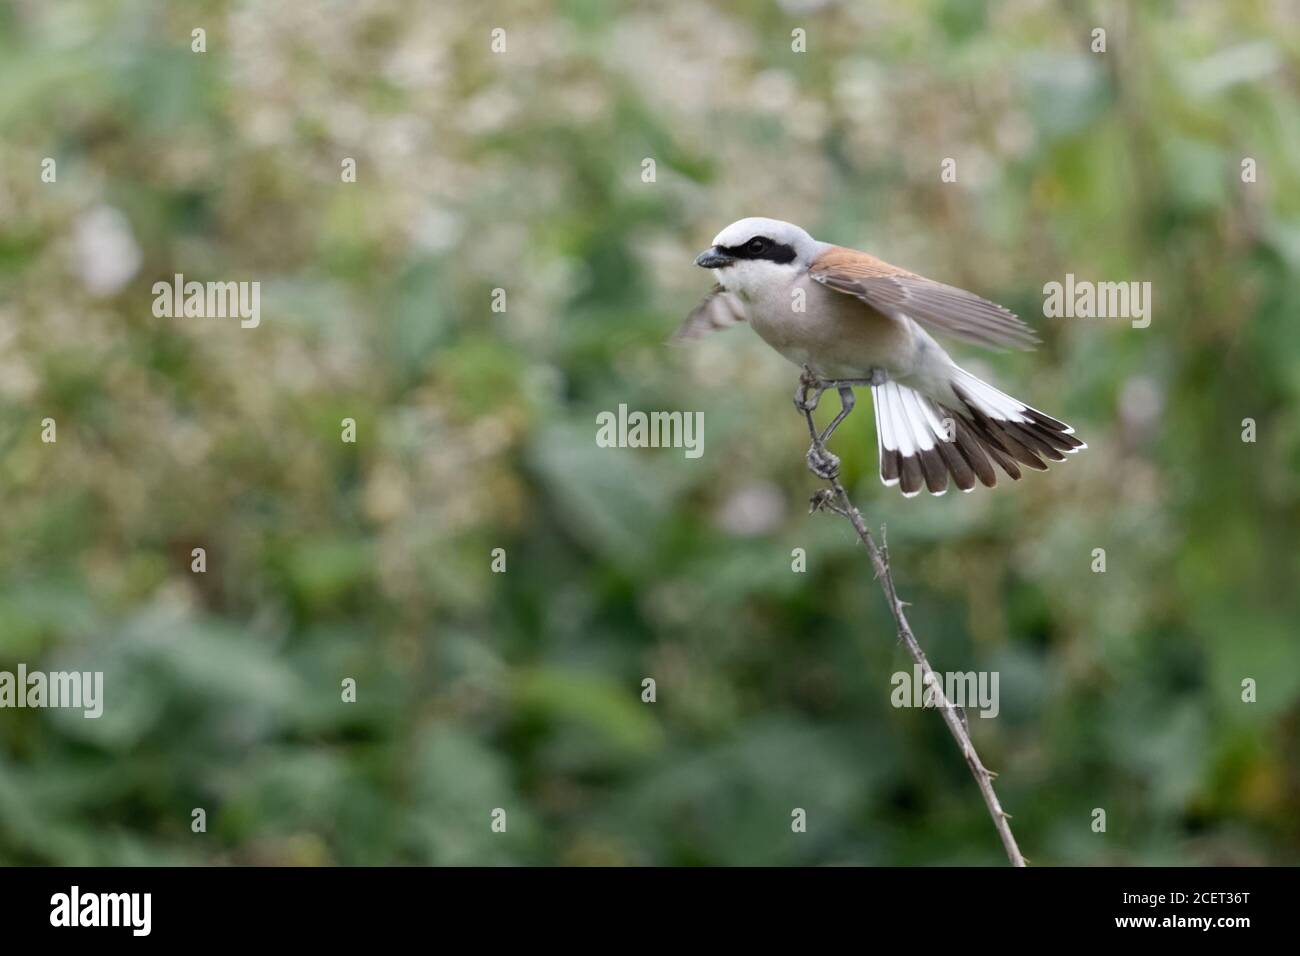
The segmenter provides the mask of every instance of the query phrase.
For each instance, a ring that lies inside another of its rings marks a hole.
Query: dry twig
[[[957,708],[946,699],[941,680],[932,669],[908,622],[905,612],[906,603],[899,598],[890,565],[882,527],[882,545],[878,545],[860,512],[852,503],[838,477],[839,460],[826,449],[825,441],[853,407],[853,383],[828,383],[821,381],[805,367],[795,399],[795,406],[805,415],[812,440],[808,456],[809,469],[829,485],[812,495],[810,511],[828,510],[847,518],[867,549],[876,579],[880,582],[897,627],[898,636],[921,671],[923,683],[932,696],[976,781],[1012,866],[1026,866],[1009,824],[1010,816],[1002,808],[992,784],[995,774],[984,766],[971,740],[968,729]],[[813,417],[820,395],[830,387],[838,387],[844,410],[824,432],[818,434]]]

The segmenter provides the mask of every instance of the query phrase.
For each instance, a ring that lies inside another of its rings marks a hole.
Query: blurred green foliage
[[[805,515],[804,426],[788,403],[797,374],[742,327],[685,352],[661,344],[709,284],[691,258],[732,219],[769,214],[1008,304],[1040,327],[1047,344],[1033,355],[958,355],[1013,393],[1075,424],[1091,448],[1065,465],[996,491],[905,500],[879,484],[866,404],[835,437],[856,500],[887,535],[916,629],[939,670],[999,670],[1002,714],[972,729],[1034,863],[1297,863],[1300,854],[1300,108],[1300,14],[1288,3],[800,2],[739,4],[550,2],[13,0],[0,9],[0,667],[103,669],[108,703],[98,722],[67,711],[0,710],[0,863],[497,863],[632,864],[999,863],[1002,854],[973,784],[936,715],[889,706],[890,674],[908,669],[860,548],[843,521]],[[705,411],[706,454],[595,448],[595,413],[618,406]],[[151,284],[179,272],[192,280],[261,280],[263,324],[154,318]],[[1153,282],[1154,322],[1041,318],[1042,285],[1070,273],[1093,280]],[[209,833],[189,832],[193,807],[208,809]],[[808,810],[808,833],[790,833],[792,808]],[[507,29],[506,53],[489,52],[491,28]],[[339,441],[342,418],[358,421],[357,444]],[[943,158],[957,159],[958,183],[940,183]],[[494,807],[508,810],[508,833],[489,830]],[[40,442],[42,418],[57,420],[57,444]],[[342,158],[357,159],[357,183],[340,182]],[[190,550],[202,546],[209,571],[190,573]],[[790,572],[794,547],[807,549],[808,573]],[[343,678],[357,679],[357,703],[340,703]],[[506,549],[508,572],[490,572],[491,549]],[[189,51],[193,28],[207,29],[207,53]],[[1240,702],[1245,677],[1258,681],[1258,703]],[[40,181],[42,158],[57,160],[57,183]],[[657,679],[657,703],[640,702],[645,676]],[[1091,832],[1094,807],[1107,809],[1108,832]],[[1096,26],[1107,28],[1106,53],[1089,50]],[[507,312],[490,310],[492,289],[507,289]]]

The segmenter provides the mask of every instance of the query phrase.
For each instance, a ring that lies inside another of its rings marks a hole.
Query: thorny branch
[[[828,510],[847,518],[866,547],[876,578],[880,582],[896,624],[899,638],[922,673],[922,679],[960,750],[979,788],[1011,864],[1018,867],[1027,865],[1009,825],[1010,816],[1002,808],[993,786],[994,773],[985,767],[973,745],[962,713],[945,697],[942,681],[932,669],[908,622],[904,608],[908,605],[899,598],[890,566],[882,528],[882,544],[878,545],[860,512],[852,503],[838,477],[839,460],[826,449],[825,442],[853,406],[852,385],[870,382],[823,382],[805,366],[794,404],[805,416],[812,441],[808,456],[809,469],[829,485],[812,495],[810,512]],[[824,432],[818,433],[812,416],[822,393],[831,387],[838,388],[843,406],[841,413]]]

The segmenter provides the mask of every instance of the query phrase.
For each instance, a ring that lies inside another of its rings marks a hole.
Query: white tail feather
[[[954,366],[956,370],[955,382],[983,413],[994,419],[1025,424],[1034,421],[1029,412],[1047,418],[1051,417],[1003,392],[964,369]],[[1063,422],[1058,423],[1063,434],[1073,435],[1076,429]],[[1086,443],[1081,443],[1075,448],[1062,450],[1067,454],[1072,454],[1087,447]]]
[[[872,388],[876,420],[878,452],[881,468],[881,481],[888,486],[899,484],[899,478],[885,473],[886,452],[896,452],[900,459],[912,459],[924,452],[932,452],[940,442],[950,442],[946,418],[939,406],[926,396],[893,380]],[[919,493],[919,489],[903,492],[905,496],[911,497]]]
[[[994,419],[1026,423],[1032,420],[1025,413],[1028,406],[963,369],[956,367],[956,382],[983,413]]]
[[[972,490],[977,481],[989,488],[997,483],[994,464],[1015,481],[1022,476],[1021,466],[1046,471],[1046,461],[1063,461],[1065,456],[1086,447],[1067,425],[1009,396],[971,374],[953,366],[952,396],[937,400],[920,391],[892,380],[872,388],[881,479],[886,486],[898,485],[905,497],[912,497],[925,488],[935,495],[943,494],[952,480],[964,493]]]

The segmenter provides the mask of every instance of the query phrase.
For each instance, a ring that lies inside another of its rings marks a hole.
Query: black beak
[[[724,267],[734,262],[734,258],[722,252],[715,246],[701,253],[695,261],[695,265],[708,269],[715,269]]]

